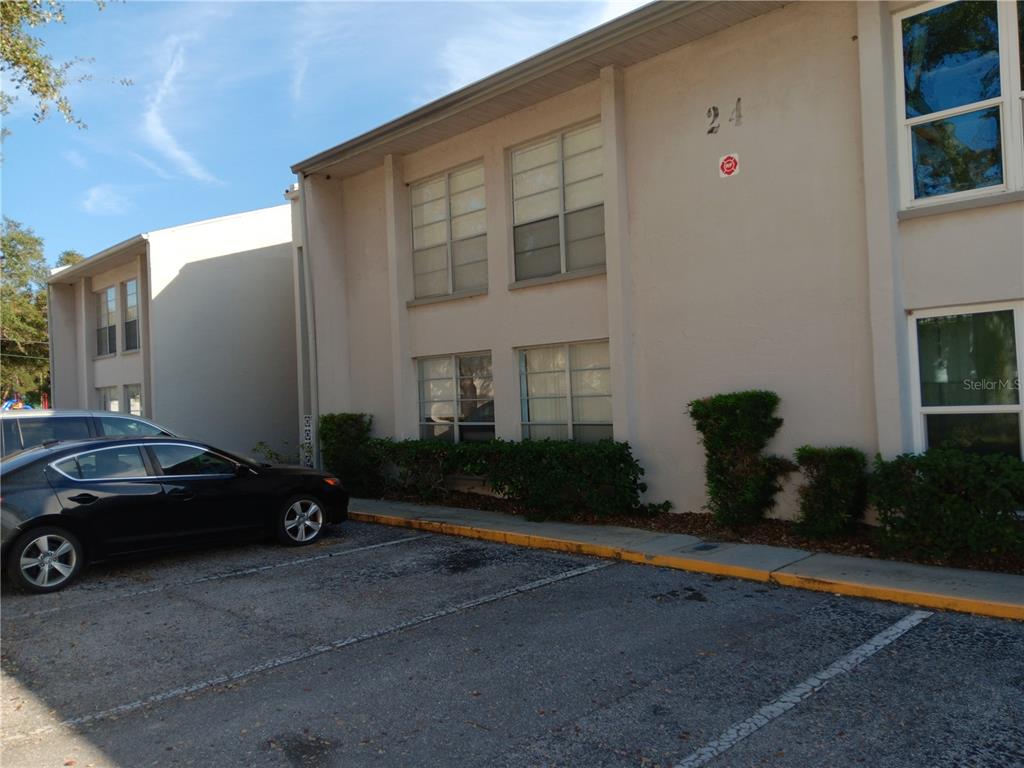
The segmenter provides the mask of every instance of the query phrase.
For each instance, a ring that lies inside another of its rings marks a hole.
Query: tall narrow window
[[[419,386],[420,436],[425,439],[430,438],[459,442],[476,442],[494,439],[494,393],[490,352],[419,359]]]
[[[609,349],[607,341],[592,342],[525,349],[519,351],[522,428],[523,439],[575,440],[581,442],[590,442],[612,437],[611,395]]]
[[[412,186],[414,293],[416,299],[487,288],[486,223],[484,170],[482,165],[475,165]]]
[[[124,351],[139,350],[139,321],[138,298],[138,285],[137,280],[133,279],[124,283],[123,293],[124,311]]]
[[[137,416],[143,416],[142,405],[142,393],[140,384],[131,384],[124,387],[124,397],[126,402],[128,413]]]
[[[120,404],[119,387],[115,386],[97,388],[97,398],[99,410],[117,412],[121,410]]]
[[[897,15],[899,64],[902,75],[901,102],[904,133],[901,141],[907,177],[904,181],[904,203],[958,194],[964,195],[988,189],[1019,188],[1023,182],[1021,136],[1016,136],[1022,77],[1018,36],[1022,12],[1020,3],[1002,3],[986,1],[933,4]]]
[[[602,139],[600,124],[594,124],[512,152],[514,240],[516,280],[522,280],[576,271],[605,264]]]
[[[117,300],[116,296],[117,292],[115,287],[111,286],[96,294],[97,298],[97,335],[96,356],[112,355],[116,353]]]
[[[1002,453],[1022,458],[1022,419],[1024,415],[1020,387],[1020,361],[1024,353],[1020,330],[1024,305],[1001,305],[990,308],[980,307],[975,311],[945,314],[941,311],[916,312],[912,320],[917,352],[919,387],[919,421],[917,426],[920,448],[949,446],[985,453]]]

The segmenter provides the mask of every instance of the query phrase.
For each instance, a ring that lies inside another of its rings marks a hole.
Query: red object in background
[[[734,154],[730,154],[720,158],[719,165],[720,177],[730,177],[736,174],[739,169],[739,164],[738,155]]]
[[[49,409],[50,407],[49,402],[49,398],[47,393],[41,393],[41,409]]]

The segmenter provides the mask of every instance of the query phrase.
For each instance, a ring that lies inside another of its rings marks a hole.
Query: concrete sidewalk
[[[1024,621],[1024,576],[929,566],[868,558],[832,555],[791,548],[728,542],[714,542],[683,534],[668,534],[614,526],[597,526],[552,522],[532,522],[519,517],[494,512],[353,498],[350,513],[351,519],[518,545],[609,558],[664,567],[775,583],[780,585]]]

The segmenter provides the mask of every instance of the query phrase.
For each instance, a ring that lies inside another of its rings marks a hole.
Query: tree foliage
[[[46,283],[48,271],[43,252],[43,242],[32,229],[4,216],[0,238],[2,246],[2,281],[0,285],[0,384],[4,401],[15,392],[27,399],[37,401],[41,392],[49,390],[49,354],[47,320],[47,298]]]
[[[31,32],[52,23],[64,23],[64,3],[57,0],[3,0],[0,4],[0,68],[14,91],[26,91],[36,102],[34,119],[41,123],[54,107],[68,122],[82,128],[86,126],[75,114],[65,92],[68,83],[91,80],[91,75],[84,73],[74,76],[71,71],[76,65],[90,60],[78,57],[69,61],[57,63],[44,50],[45,42]],[[0,94],[0,115],[6,115],[17,97],[6,90]],[[97,7],[102,10],[105,4],[103,0],[97,0]],[[131,85],[130,80],[122,79],[120,84]]]
[[[78,251],[69,249],[62,252],[59,255],[55,265],[57,267],[73,266],[85,260],[86,257]]]

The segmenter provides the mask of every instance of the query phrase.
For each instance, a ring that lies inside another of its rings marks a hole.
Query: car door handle
[[[194,499],[196,494],[194,492],[183,489],[175,489],[168,491],[168,496],[169,496],[179,500],[186,501]]]
[[[80,504],[89,504],[96,501],[98,497],[89,493],[81,493],[70,497],[69,498],[70,501]]]

